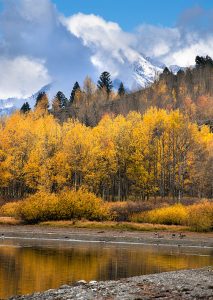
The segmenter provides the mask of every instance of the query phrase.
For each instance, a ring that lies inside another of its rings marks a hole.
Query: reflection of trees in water
[[[110,261],[108,261],[106,270],[103,275],[99,273],[99,279],[116,279],[146,274],[156,273],[168,271],[184,269],[197,268],[209,265],[212,263],[212,258],[213,254],[212,251],[208,251],[208,256],[202,256],[196,255],[196,256],[188,251],[176,250],[175,251],[170,249],[166,250],[159,249],[159,252],[156,248],[155,250],[151,247],[132,249],[115,249]]]
[[[19,248],[10,247],[0,248],[0,297],[6,297],[15,293],[27,294],[35,291],[39,291],[51,288],[56,288],[62,284],[69,283],[82,279],[88,280],[95,279],[100,280],[115,279],[137,275],[153,273],[164,271],[205,266],[211,264],[211,256],[198,256],[184,255],[177,252],[173,254],[170,250],[157,250],[152,247],[130,247],[124,248],[112,246],[110,247],[94,246],[76,245],[71,248],[65,248],[61,246],[57,248],[33,247]]]
[[[45,289],[58,287],[60,284],[72,282],[81,279],[89,280],[92,278],[97,278],[98,265],[102,265],[103,268],[109,258],[108,255],[101,255],[100,249],[80,248],[63,249],[41,248],[37,247],[33,248],[18,248],[6,247],[0,249],[0,297],[7,297],[15,292],[19,292],[26,294],[35,291],[45,290]]]
[[[21,254],[22,249],[20,248],[6,247],[4,248],[0,248],[0,297],[8,297],[6,296],[11,295],[15,292],[13,291],[18,291],[19,283],[19,279],[21,276],[21,267],[19,263],[19,259]]]

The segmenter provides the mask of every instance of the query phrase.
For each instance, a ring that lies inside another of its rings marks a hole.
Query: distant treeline
[[[109,72],[103,72],[101,75],[97,85],[95,85],[89,77],[86,78],[82,88],[77,81],[72,90],[70,97],[67,98],[60,90],[52,101],[52,107],[50,111],[56,118],[63,122],[70,118],[74,118],[87,125],[95,127],[105,114],[119,115],[118,114],[126,115],[131,111],[144,112],[150,107],[162,108],[168,110],[180,109],[185,114],[189,116],[190,120],[195,121],[200,125],[206,124],[213,128],[213,61],[209,56],[203,57],[196,56],[196,67],[179,70],[175,76],[167,67],[156,81],[148,87],[137,92],[127,93],[125,86],[121,83],[117,92],[113,89],[113,85],[110,76]],[[45,93],[40,93],[37,99],[36,105],[42,100],[44,104],[48,107],[48,100]],[[26,102],[20,111],[24,112],[29,111],[30,107]]]

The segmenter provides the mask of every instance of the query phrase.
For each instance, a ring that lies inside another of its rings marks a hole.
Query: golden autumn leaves
[[[35,111],[25,114],[16,113],[9,117],[1,120],[0,127],[0,191],[2,195],[15,198],[30,194],[40,190],[50,192],[58,192],[66,188],[78,189],[84,187],[104,199],[114,199],[119,200],[131,197],[143,199],[153,196],[172,196],[179,199],[184,195],[206,197],[212,196],[211,184],[212,180],[212,158],[213,136],[206,127],[199,128],[178,111],[159,110],[151,107],[144,115],[134,112],[129,113],[126,117],[122,116],[113,117],[106,115],[95,128],[88,127],[72,119],[60,125],[52,115],[47,113],[41,114]]]

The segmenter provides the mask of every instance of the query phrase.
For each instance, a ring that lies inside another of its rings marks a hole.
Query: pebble
[[[86,285],[87,283],[88,282],[84,280],[80,280],[76,282],[75,285],[78,285],[76,286],[81,285]]]
[[[89,285],[96,285],[98,282],[94,280],[93,280],[89,282]]]

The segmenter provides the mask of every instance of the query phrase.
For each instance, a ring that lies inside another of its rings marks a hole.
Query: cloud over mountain
[[[3,11],[0,15],[0,67],[3,72],[0,79],[0,99],[11,97],[26,97],[36,92],[41,87],[51,82],[57,82],[57,88],[62,90],[66,93],[70,92],[73,84],[77,79],[81,83],[87,74],[96,79],[100,72],[106,70],[110,71],[114,78],[118,78],[124,81],[129,87],[133,85],[135,78],[132,74],[136,62],[141,60],[141,53],[167,65],[173,65],[188,66],[194,63],[195,55],[209,55],[213,57],[213,33],[212,11],[205,11],[198,7],[186,11],[177,22],[176,26],[171,28],[146,24],[139,25],[133,32],[125,32],[117,23],[104,20],[101,16],[80,14],[64,17],[50,0],[3,0]],[[145,65],[152,79],[154,70],[150,64],[142,61]]]
[[[33,91],[39,90],[42,85],[46,84],[51,81],[51,77],[48,75],[48,71],[45,67],[45,62],[39,60],[33,59],[23,56],[17,56],[14,58],[0,58],[0,69],[4,71],[1,72],[0,85],[0,95],[2,99],[6,98],[14,97],[18,97],[20,98],[25,97],[29,97]]]
[[[168,28],[160,26],[155,26],[144,24],[138,27],[135,33],[137,37],[135,47],[140,51],[147,53],[151,56],[156,58],[167,65],[178,65],[186,67],[194,64],[195,55],[200,55],[204,56],[209,55],[213,57],[213,10],[207,11],[198,6],[196,6],[184,12],[179,18],[175,27],[171,28]]]

